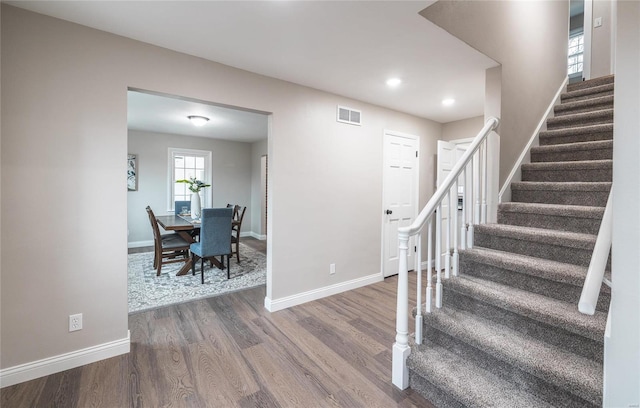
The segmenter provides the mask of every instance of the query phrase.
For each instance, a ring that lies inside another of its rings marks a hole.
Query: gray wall
[[[542,116],[567,74],[567,47],[569,18],[569,1],[438,1],[421,12],[423,16],[501,64],[502,85],[501,90],[502,111],[500,129],[500,187],[504,183],[515,162],[531,136]]]
[[[431,194],[432,159],[442,127],[438,123],[215,63],[2,4],[2,171],[1,344],[3,369],[127,338],[128,323],[127,296],[127,195],[124,178],[127,143],[127,87],[252,109],[272,113],[268,146],[269,164],[268,297],[275,300],[380,273],[382,216],[382,141],[385,128],[421,137],[421,180],[430,180],[420,192],[421,206]],[[335,114],[338,103],[363,111],[363,127],[336,123]],[[84,330],[68,333],[68,315],[84,313]],[[328,264],[336,264],[339,272],[329,277]]]
[[[592,17],[594,21],[597,18],[602,18],[602,25],[596,28],[592,28],[591,57],[591,69],[590,74],[591,78],[595,78],[612,74],[611,53],[612,19],[612,1],[608,0],[593,0],[593,10]]]
[[[252,144],[198,137],[135,131],[130,130],[128,140],[128,153],[137,153],[139,170],[138,183],[138,191],[127,191],[128,213],[128,242],[153,241],[152,231],[144,208],[149,204],[156,215],[166,214],[169,207],[167,206],[168,148],[198,149],[212,152],[212,186],[204,190],[206,194],[211,194],[213,207],[224,207],[228,203],[233,203],[248,207],[243,223],[242,232],[248,232],[251,228],[252,178]]]
[[[442,125],[442,140],[448,141],[461,139],[474,138],[484,126],[484,116],[479,116],[477,117],[469,118],[446,123]]]
[[[619,1],[617,11],[615,101],[613,167],[614,180],[613,185],[612,286],[612,299],[610,309],[611,338],[605,338],[604,407],[627,407],[640,406],[640,205],[640,139],[640,79],[638,74],[640,70],[640,1]]]

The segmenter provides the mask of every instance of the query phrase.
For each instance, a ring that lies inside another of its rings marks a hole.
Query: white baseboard
[[[423,261],[422,263],[421,261],[421,269],[427,269],[428,267],[428,263],[427,261]],[[431,263],[431,268],[434,268],[435,266],[435,260],[432,260]]]
[[[248,236],[250,236],[256,239],[261,240],[266,240],[267,238],[267,236],[265,235],[261,235],[254,232],[250,232],[248,233],[241,233],[241,237]]]
[[[125,338],[48,358],[0,370],[0,388],[2,388],[38,378],[81,366],[130,352],[130,331]]]
[[[146,241],[140,241],[128,242],[128,248],[136,248],[141,247],[154,246],[154,241],[152,240],[148,240]]]
[[[269,312],[273,312],[284,309],[311,301],[319,299],[372,284],[383,280],[382,274],[378,273],[375,274],[325,287],[278,299],[273,300],[265,296],[265,307]]]

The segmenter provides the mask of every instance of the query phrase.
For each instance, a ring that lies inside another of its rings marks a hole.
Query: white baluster
[[[392,351],[392,383],[401,390],[408,388],[409,382],[408,369],[406,364],[406,360],[410,354],[411,350],[408,344],[409,335],[408,330],[408,320],[409,316],[408,309],[408,279],[407,258],[409,237],[407,233],[399,232],[399,263],[396,320],[396,336]]]
[[[467,235],[466,231],[467,227],[467,210],[466,212],[467,204],[467,190],[468,190],[467,167],[465,167],[463,171],[463,179],[464,183],[463,187],[462,204],[462,209],[460,231],[460,241],[461,249],[465,250],[467,246]]]
[[[481,217],[481,192],[482,164],[482,160],[481,149],[479,149],[477,153],[478,159],[478,169],[477,174],[475,177],[475,200],[476,206],[474,214],[474,222],[476,225],[480,223]]]
[[[474,192],[476,191],[474,186],[475,184],[475,155],[471,157],[470,164],[470,180],[468,185],[469,189],[468,199],[469,211],[470,212],[469,217],[467,233],[467,241],[469,249],[473,248],[473,242],[474,220]]]
[[[431,314],[432,294],[432,246],[432,216],[428,222],[428,230],[427,240],[428,244],[427,253],[427,276],[426,301],[426,312]]]
[[[416,344],[422,344],[422,324],[423,320],[422,311],[422,279],[421,256],[421,233],[416,234],[416,262],[417,284],[417,309],[415,321],[415,338]]]
[[[454,183],[454,187],[455,195],[452,201],[454,202],[453,209],[453,249],[452,262],[453,276],[458,276],[458,265],[459,259],[457,230],[458,232],[458,180],[456,179]]]
[[[452,225],[451,214],[451,190],[450,188],[448,194],[445,200],[448,200],[448,209],[446,229],[445,260],[445,279],[450,279],[451,261],[450,249],[451,241],[451,229]]]
[[[435,256],[436,266],[436,307],[441,309],[442,303],[442,294],[441,271],[441,267],[442,251],[441,247],[442,235],[441,228],[442,230],[441,222],[442,224],[442,207],[441,203],[437,206],[436,219],[436,233],[435,237],[436,241],[436,252]]]
[[[481,150],[483,155],[482,168],[482,184],[483,188],[482,197],[482,213],[481,222],[482,224],[486,223],[487,215],[487,201],[488,177],[487,167],[488,151],[488,143],[486,139],[481,146]]]

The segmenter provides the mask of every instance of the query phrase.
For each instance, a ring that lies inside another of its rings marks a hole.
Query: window
[[[211,185],[211,151],[169,148],[169,170],[168,207],[169,211],[174,211],[174,205],[175,201],[189,201],[192,194],[186,183],[176,183],[176,180],[187,179],[194,177]],[[211,187],[200,190],[201,201],[203,208],[211,206]]]
[[[583,33],[579,33],[571,36],[570,35],[568,47],[568,75],[580,73],[583,71],[583,63],[584,41],[584,37]]]

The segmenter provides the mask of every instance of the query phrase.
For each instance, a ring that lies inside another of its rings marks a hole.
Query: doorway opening
[[[138,89],[129,89],[127,94],[128,104],[128,156],[136,159],[136,188],[129,190],[127,195],[128,229],[128,281],[129,313],[216,295],[222,293],[266,284],[267,253],[266,248],[267,233],[262,214],[266,209],[267,174],[263,167],[268,147],[269,113]],[[155,256],[155,243],[151,220],[144,208],[151,207],[159,225],[160,234],[185,234],[171,225],[168,221],[192,222],[192,240],[197,241],[198,219],[192,220],[188,197],[192,196],[188,183],[181,183],[176,180],[190,180],[192,177],[206,185],[199,193],[203,208],[224,208],[231,204],[245,209],[240,228],[239,263],[235,254],[229,262],[230,279],[220,265],[205,265],[205,284],[200,283],[200,262],[196,268],[196,276],[191,275],[191,260],[177,257],[178,262],[160,266],[159,271]],[[207,119],[202,126],[195,126],[188,116],[199,116]],[[176,196],[180,198],[180,208],[176,207]]]

